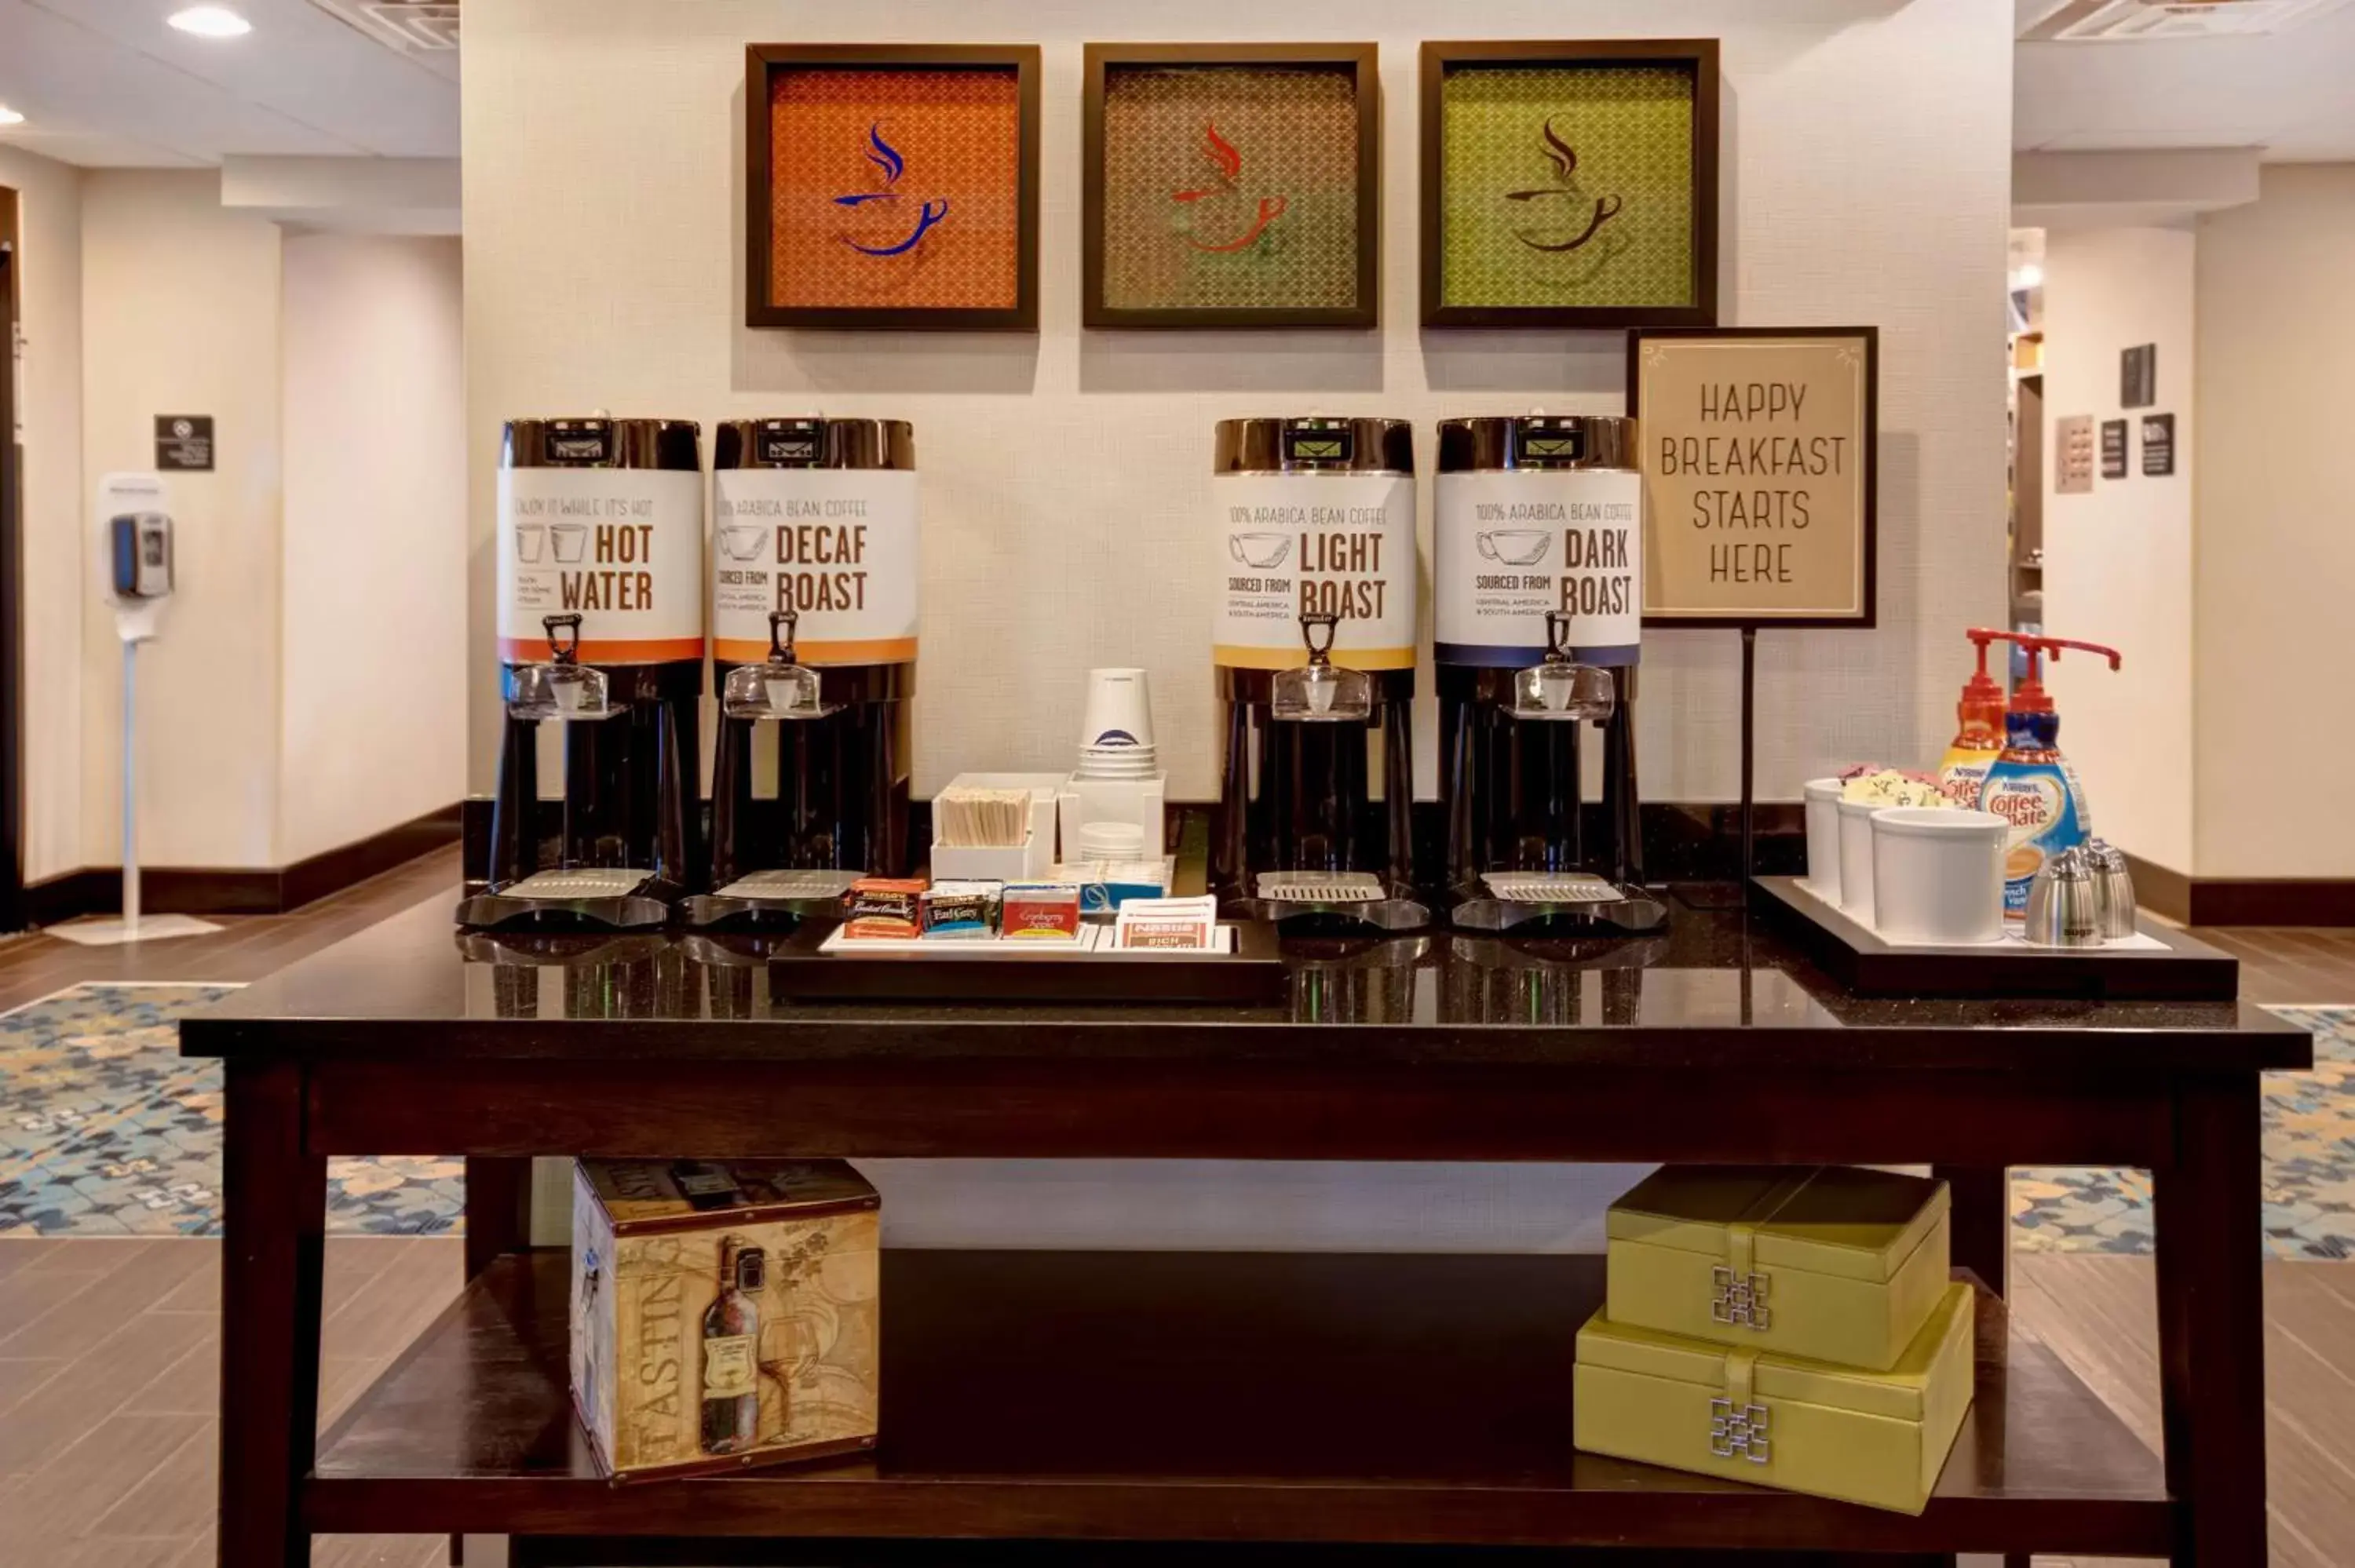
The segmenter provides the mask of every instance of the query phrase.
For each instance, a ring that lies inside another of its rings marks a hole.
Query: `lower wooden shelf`
[[[872,1457],[614,1488],[602,1479],[568,1401],[566,1261],[560,1253],[504,1258],[479,1277],[326,1436],[304,1495],[313,1531],[1134,1542],[1189,1541],[1907,1552],[2037,1552],[2166,1556],[2174,1517],[2158,1458],[2041,1345],[2010,1335],[2001,1302],[1983,1294],[1977,1401],[1929,1510],[1917,1519],[1574,1453],[1570,1446],[1573,1336],[1603,1295],[1602,1259],[1584,1255],[1520,1256],[896,1251],[884,1254],[882,1447]]]

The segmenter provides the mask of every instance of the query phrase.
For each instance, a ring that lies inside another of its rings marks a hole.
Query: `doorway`
[[[18,198],[13,190],[0,187],[0,933],[19,930],[25,927],[22,698],[23,694],[22,492],[23,452],[16,408],[22,360],[17,340]]]

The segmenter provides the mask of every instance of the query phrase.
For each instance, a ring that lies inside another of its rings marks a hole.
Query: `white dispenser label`
[[[1526,470],[1516,472],[1455,472],[1437,476],[1434,536],[1434,654],[1438,662],[1518,668],[1536,663],[1548,650],[1547,612],[1559,609],[1570,613],[1569,644],[1576,658],[1590,663],[1631,664],[1638,662],[1642,612],[1640,509],[1642,476],[1634,471],[1590,470],[1551,471]]]
[[[1413,481],[1408,476],[1299,473],[1217,475],[1212,486],[1219,524],[1213,534],[1217,583],[1213,632],[1213,662],[1231,668],[1285,669],[1307,662],[1299,616],[1332,612],[1339,617],[1333,647],[1335,662],[1363,670],[1411,669],[1414,664],[1417,567]]]
[[[723,662],[754,662],[768,656],[772,611],[794,609],[798,659],[814,665],[907,662],[916,659],[919,580],[917,475],[907,470],[741,469],[714,472],[713,654]]]
[[[663,470],[503,468],[498,474],[498,630],[502,660],[512,662],[544,660],[550,654],[542,618],[576,612],[581,616],[581,657],[583,662],[655,662],[699,660],[703,655],[703,543],[701,476],[698,472]]]

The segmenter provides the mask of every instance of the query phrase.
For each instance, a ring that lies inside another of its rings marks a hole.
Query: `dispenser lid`
[[[912,423],[905,420],[804,415],[722,421],[715,429],[714,467],[722,470],[762,468],[868,470],[912,470],[915,466]]]
[[[699,424],[690,420],[610,417],[602,414],[572,418],[513,419],[505,424],[502,468],[610,468],[700,471]]]
[[[1305,416],[1238,418],[1217,422],[1213,469],[1215,473],[1341,472],[1411,474],[1414,471],[1412,421],[1386,418]]]
[[[1438,472],[1529,470],[1635,469],[1637,461],[1636,419],[1618,415],[1531,415],[1468,417],[1440,421]]]

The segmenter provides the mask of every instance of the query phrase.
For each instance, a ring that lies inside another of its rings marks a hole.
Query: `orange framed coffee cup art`
[[[1039,49],[1034,46],[825,45],[751,45],[746,70],[747,324],[752,327],[1037,330]]]

